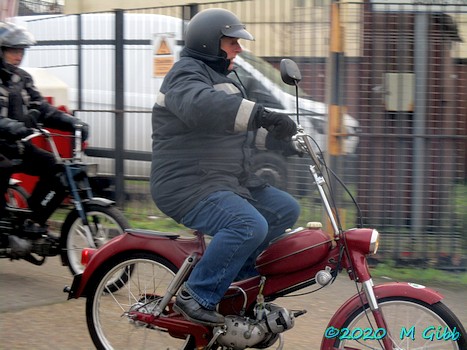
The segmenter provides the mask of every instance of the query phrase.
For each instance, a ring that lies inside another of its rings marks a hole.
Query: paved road
[[[23,261],[0,260],[0,349],[10,350],[19,349],[47,350],[51,349],[76,350],[94,349],[86,327],[84,305],[85,299],[66,301],[67,295],[61,291],[65,285],[70,285],[72,280],[69,270],[61,265],[59,258],[51,258],[42,266],[35,266]],[[295,328],[285,333],[285,350],[318,349],[322,337],[327,324],[332,315],[345,300],[355,293],[355,286],[345,275],[341,275],[333,285],[314,294],[298,297],[281,299],[277,302],[282,306],[297,309],[307,309],[308,313],[296,320]],[[467,323],[467,293],[460,289],[433,288],[445,294],[445,303],[453,309],[465,326]]]

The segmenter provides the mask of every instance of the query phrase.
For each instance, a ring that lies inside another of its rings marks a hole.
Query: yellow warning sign
[[[163,34],[157,34],[154,36],[153,47],[153,63],[152,61],[153,69],[153,78],[163,78],[169,71],[175,63],[175,57],[172,51],[174,43],[174,36],[169,33]]]
[[[164,77],[172,67],[174,63],[174,57],[172,56],[167,56],[163,57],[155,57],[153,61],[153,76],[156,77]]]
[[[165,39],[166,38],[162,38],[160,43],[159,47],[156,52],[156,55],[166,55],[171,54],[171,52],[170,48]]]

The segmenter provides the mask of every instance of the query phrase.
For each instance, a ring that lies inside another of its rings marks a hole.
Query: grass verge
[[[372,277],[386,278],[398,281],[413,282],[426,285],[446,285],[460,287],[467,287],[467,272],[450,272],[433,268],[395,267],[392,263],[388,263],[381,263],[371,269]]]

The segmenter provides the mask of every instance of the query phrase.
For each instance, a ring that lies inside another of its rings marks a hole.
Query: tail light
[[[86,267],[94,254],[96,250],[97,249],[91,248],[85,248],[82,250],[81,257],[81,264]]]

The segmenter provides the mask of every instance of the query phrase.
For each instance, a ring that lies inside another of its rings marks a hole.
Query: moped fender
[[[84,206],[89,205],[97,205],[103,207],[109,207],[114,205],[116,203],[113,201],[105,198],[97,197],[93,197],[89,199],[82,202]],[[67,262],[66,255],[67,254],[65,249],[63,249],[61,253],[61,259],[63,266],[67,265],[66,260]],[[77,211],[75,208],[74,210],[69,212],[68,216]],[[63,242],[63,237],[62,239],[62,245],[64,245],[67,243]]]
[[[403,282],[391,282],[375,286],[374,290],[377,300],[389,297],[396,297],[411,298],[420,300],[430,305],[434,304],[442,300],[445,297],[438,292],[419,284]],[[339,329],[343,328],[344,323],[352,313],[361,308],[362,299],[365,304],[368,300],[363,292],[360,294],[356,294],[346,301],[334,314],[327,327],[334,327]],[[321,346],[321,350],[332,350],[334,345],[335,339],[328,339],[323,337],[323,340]]]
[[[86,201],[85,204],[100,205],[100,206],[109,207],[115,204],[115,202],[106,198],[97,197],[93,197]]]
[[[82,274],[79,274],[74,277],[73,283],[69,291],[68,299],[74,298],[85,297],[90,283],[100,267],[105,265],[114,259],[124,254],[132,252],[150,252],[161,256],[174,264],[175,266],[180,267],[188,255],[195,254],[202,255],[204,240],[202,244],[197,238],[183,238],[175,234],[144,230],[127,230],[124,234],[117,236],[98,249],[94,254]]]

